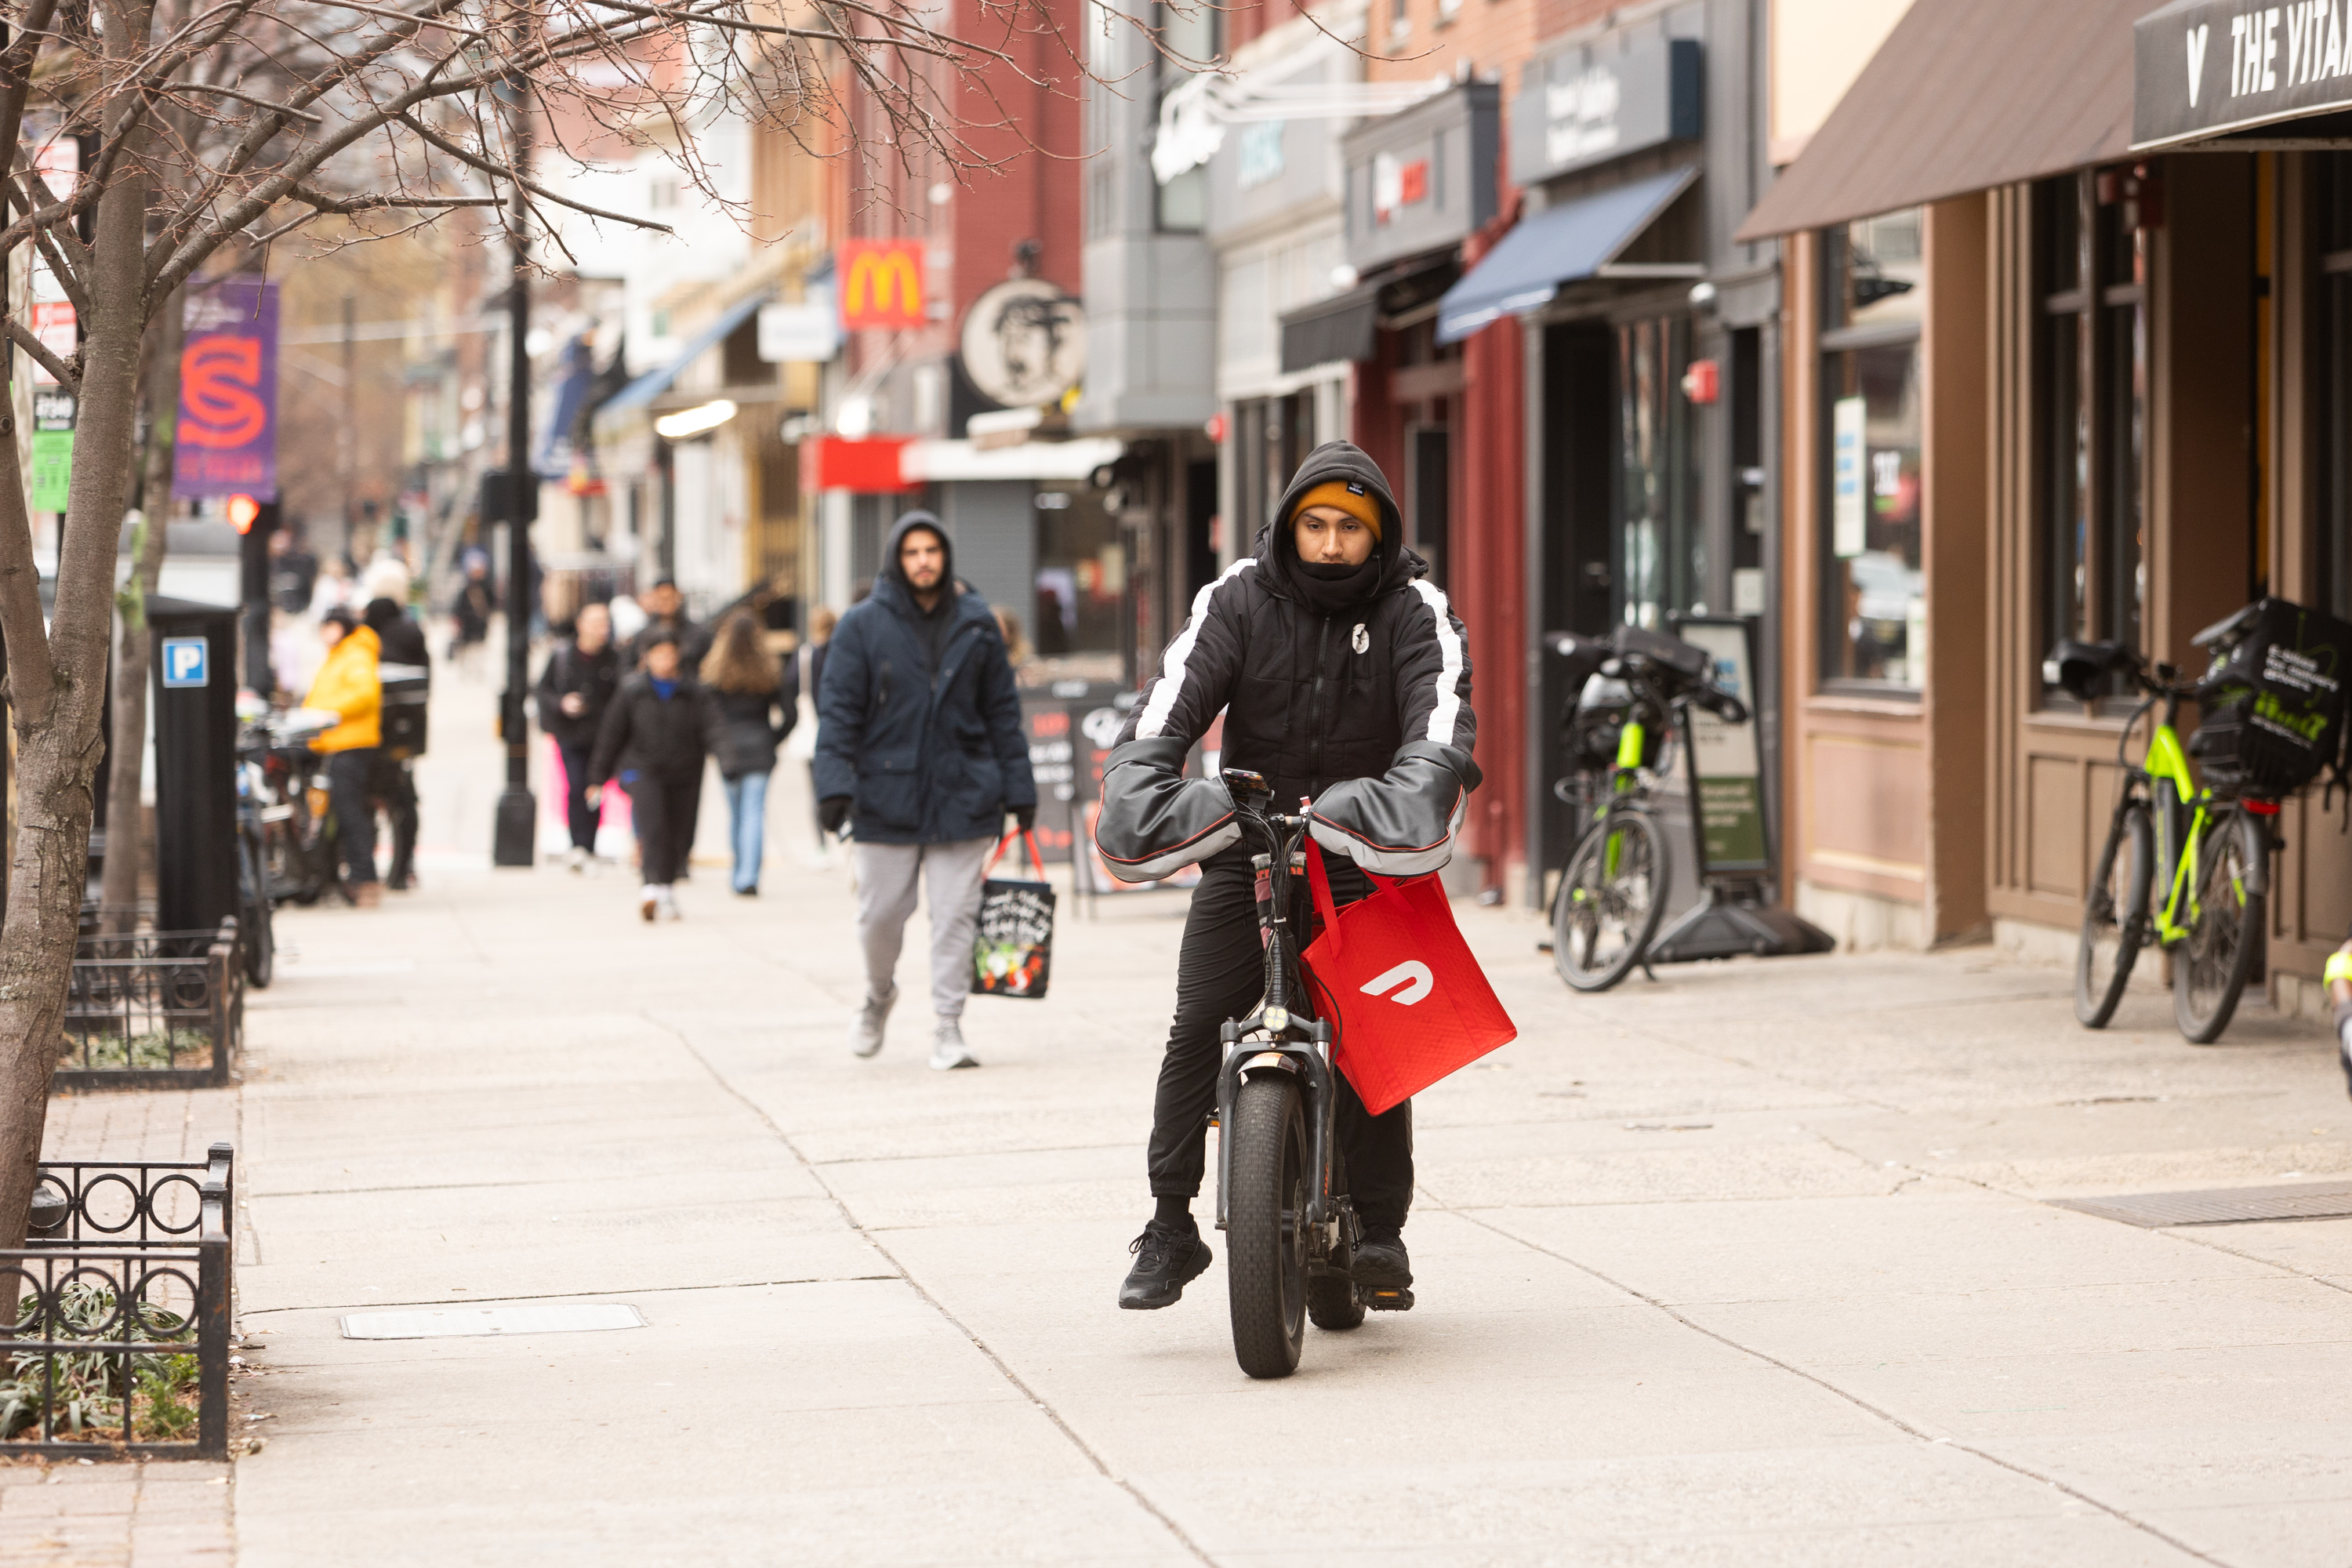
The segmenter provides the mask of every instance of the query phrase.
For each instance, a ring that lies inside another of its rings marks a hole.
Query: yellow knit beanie
[[[1295,521],[1299,513],[1309,507],[1321,506],[1337,509],[1355,518],[1370,530],[1376,541],[1381,540],[1383,531],[1380,503],[1366,486],[1357,481],[1333,480],[1314,487],[1303,494],[1290,511],[1288,521]]]

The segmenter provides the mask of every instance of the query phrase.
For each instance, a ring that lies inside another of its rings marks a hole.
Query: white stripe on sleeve
[[[1415,578],[1412,584],[1432,614],[1443,664],[1435,682],[1436,700],[1427,727],[1427,740],[1439,744],[1453,746],[1460,704],[1460,681],[1465,661],[1461,639],[1454,626],[1445,594],[1424,578]]]
[[[1207,616],[1213,595],[1223,584],[1255,563],[1255,557],[1244,557],[1197,593],[1187,625],[1164,653],[1161,677],[1138,721],[1137,739],[1157,738],[1163,733],[1185,678],[1187,662],[1193,648],[1201,625]]]

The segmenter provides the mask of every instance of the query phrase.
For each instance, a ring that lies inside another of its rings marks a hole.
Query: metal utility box
[[[210,931],[239,912],[236,773],[236,609],[150,595],[145,605],[152,637],[156,795],[157,930]]]

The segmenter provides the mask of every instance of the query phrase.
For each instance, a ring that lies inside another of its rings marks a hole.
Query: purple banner
[[[174,453],[174,495],[183,499],[244,495],[264,502],[277,500],[277,397],[278,285],[254,279],[228,279],[188,295]]]

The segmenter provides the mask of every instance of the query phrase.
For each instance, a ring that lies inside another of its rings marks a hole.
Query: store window
[[[2147,254],[2130,185],[2120,174],[2068,176],[2041,183],[2034,190],[2034,278],[2038,312],[2034,364],[2038,461],[2037,552],[2042,600],[2041,645],[2045,647],[2063,638],[2116,639],[2137,648],[2142,642],[2145,594],[2145,498],[2147,333],[2144,302]]]
[[[1820,555],[1822,615],[1819,678],[1822,689],[1916,696],[1926,681],[1926,609],[1921,524],[1921,404],[1919,343],[1924,274],[1921,212],[1910,209],[1832,228],[1824,235],[1825,319],[1822,340],[1827,489]]]
[[[1041,485],[1033,498],[1036,517],[1034,618],[1025,632],[1036,654],[1051,659],[1096,655],[1102,668],[1076,670],[1101,679],[1118,678],[1118,658],[1126,642],[1128,559],[1118,523],[1105,508],[1100,493],[1081,483]]]
[[[1706,549],[1698,517],[1698,475],[1689,403],[1680,387],[1690,359],[1690,321],[1686,315],[1647,318],[1618,326],[1615,360],[1619,447],[1618,476],[1620,580],[1625,586],[1620,616],[1629,624],[1662,629],[1672,612],[1705,613]]]
[[[2320,212],[2316,226],[2321,251],[2320,327],[2323,342],[2319,373],[2324,406],[2318,539],[2318,594],[2326,608],[2339,616],[2352,617],[2352,153],[2328,153],[2318,158]]]

